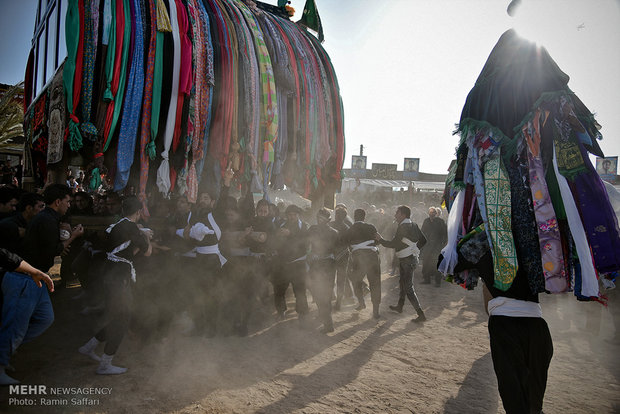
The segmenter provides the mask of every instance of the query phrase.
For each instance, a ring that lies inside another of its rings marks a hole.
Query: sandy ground
[[[107,394],[84,395],[73,389],[66,395],[10,395],[7,387],[0,388],[0,412],[65,413],[69,412],[108,413],[504,413],[498,392],[489,349],[486,317],[482,306],[481,289],[470,291],[445,283],[440,288],[420,284],[416,273],[417,292],[429,319],[424,325],[410,323],[414,310],[408,303],[403,314],[391,313],[386,306],[397,298],[398,278],[383,275],[382,318],[377,321],[372,318],[370,308],[357,313],[351,304],[334,314],[336,331],[326,336],[318,332],[319,322],[303,330],[293,312],[283,321],[273,322],[270,306],[259,308],[251,321],[251,336],[243,338],[235,337],[197,338],[181,334],[184,322],[178,319],[168,337],[144,343],[134,332],[125,338],[114,362],[130,369],[122,376],[100,376],[93,374],[97,364],[75,351],[92,335],[92,318],[79,315],[80,303],[71,299],[80,289],[63,289],[53,294],[56,322],[46,333],[33,342],[22,346],[13,360],[14,376],[26,384],[46,385],[46,389],[62,387],[105,389]],[[620,368],[619,357],[620,292],[609,291],[609,306],[578,302],[570,295],[540,297],[554,339],[554,357],[551,364],[544,406],[545,413],[620,413]],[[36,406],[24,406],[24,401],[9,403],[9,398],[29,398]],[[42,399],[61,406],[42,406]],[[316,315],[316,306],[312,304],[312,316]],[[294,307],[290,296],[289,309]]]

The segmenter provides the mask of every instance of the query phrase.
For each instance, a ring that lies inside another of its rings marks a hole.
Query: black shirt
[[[306,223],[300,221],[294,222],[285,221],[281,227],[289,230],[290,234],[288,236],[278,235],[278,253],[283,263],[289,263],[306,255],[307,249],[307,233],[308,227]]]
[[[339,236],[338,231],[327,224],[321,225],[312,225],[308,230],[308,239],[312,254],[323,258],[330,255],[337,255]]]
[[[2,274],[6,271],[14,271],[18,267],[22,260],[19,256],[4,248],[0,248],[0,274]]]
[[[374,225],[365,222],[357,221],[346,231],[343,237],[344,242],[349,245],[353,245],[361,243],[369,240],[373,240],[372,246],[376,246],[376,242],[374,242],[377,231]]]
[[[62,253],[64,246],[60,239],[60,215],[50,207],[46,207],[32,219],[27,229],[24,241],[24,259],[34,267],[42,271],[47,272],[54,265],[54,258]]]
[[[0,248],[3,248],[17,254],[23,255],[23,237],[20,236],[19,232],[19,228],[23,228],[25,230],[27,227],[27,223],[22,214],[18,212],[18,214],[11,216],[0,221]]]
[[[408,247],[408,245],[403,240],[404,237],[416,243],[418,248],[420,249],[426,244],[427,240],[425,236],[416,224],[410,221],[407,222],[401,222],[398,227],[394,238],[390,241],[381,239],[380,243],[384,246],[390,248],[394,248],[397,252]]]
[[[108,236],[105,243],[105,250],[109,253],[122,244],[127,241],[131,241],[130,246],[121,251],[114,254],[117,256],[132,261],[135,255],[144,252],[148,249],[148,242],[146,236],[135,223],[128,220],[122,220],[113,227]],[[134,254],[136,248],[140,249]]]

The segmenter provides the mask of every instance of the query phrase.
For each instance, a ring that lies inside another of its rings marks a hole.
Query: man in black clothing
[[[73,240],[83,235],[84,231],[80,223],[73,228],[69,238],[63,241],[60,238],[60,225],[61,219],[67,212],[70,206],[70,189],[64,185],[58,184],[51,184],[45,190],[43,195],[46,207],[32,219],[27,230],[24,242],[24,258],[35,267],[47,271],[54,265],[54,258],[59,255],[69,247]]]
[[[385,240],[378,234],[377,241],[382,245],[389,248],[394,248],[399,259],[399,282],[400,288],[398,304],[394,306],[390,304],[390,309],[402,314],[406,296],[418,314],[418,318],[411,320],[414,322],[422,322],[426,320],[425,314],[421,308],[413,284],[413,273],[418,261],[419,249],[423,247],[426,242],[426,238],[415,223],[412,222],[410,218],[411,212],[409,207],[403,205],[398,207],[395,214],[395,219],[399,224],[394,238],[390,241]]]
[[[278,319],[282,319],[286,310],[285,294],[289,284],[292,284],[296,300],[296,310],[300,320],[304,320],[308,312],[308,305],[306,293],[306,286],[307,266],[306,259],[308,226],[299,218],[302,212],[300,208],[294,205],[290,205],[285,210],[286,219],[276,232],[277,242],[278,265],[273,275],[272,280],[274,292],[274,301]]]
[[[373,306],[373,318],[379,318],[379,307],[381,300],[381,274],[376,237],[378,233],[373,225],[364,222],[366,214],[363,209],[356,209],[354,213],[354,223],[345,233],[344,239],[351,249],[351,268],[350,277],[354,287],[354,292],[358,300],[359,304],[356,310],[361,310],[366,307],[364,298],[363,285],[363,279],[366,275],[370,287],[371,299]]]
[[[45,206],[42,195],[28,192],[23,194],[20,198],[17,208],[17,213],[0,221],[0,247],[17,254],[23,254],[23,242],[26,232],[27,225]]]
[[[333,228],[338,231],[339,237],[336,252],[336,302],[334,306],[334,310],[339,311],[346,291],[348,290],[347,296],[351,296],[350,282],[348,278],[348,265],[350,256],[348,244],[343,239],[344,235],[350,226],[347,223],[347,214],[346,207],[336,207],[334,220],[328,224]]]
[[[421,229],[423,233],[427,238],[427,243],[421,251],[423,283],[427,284],[431,284],[431,278],[434,278],[436,288],[440,286],[442,275],[437,269],[437,260],[442,248],[447,244],[447,227],[445,221],[438,216],[438,208],[430,207],[428,211],[428,217],[424,221]]]
[[[38,288],[37,284],[28,275],[17,272],[9,272],[4,275],[2,287],[4,301],[3,306],[2,325],[0,329],[0,366],[7,366],[11,356],[22,342],[30,341],[44,332],[52,323],[54,319],[53,309],[47,290]],[[67,211],[70,205],[70,189],[64,185],[58,184],[51,184],[44,190],[44,197],[47,207],[33,218],[26,233],[24,255],[25,259],[34,267],[46,271],[53,266],[55,256],[59,254],[70,244],[73,238],[83,235],[83,229],[81,225],[75,227],[70,238],[64,242],[60,242],[60,219]]]
[[[333,291],[336,267],[335,262],[335,255],[338,250],[339,232],[329,225],[330,215],[329,211],[324,208],[317,212],[317,224],[312,226],[308,230],[308,238],[310,246],[310,254],[308,258],[310,266],[310,274],[313,280],[313,294],[319,310],[319,316],[323,324],[322,333],[334,332],[332,316],[331,298]]]
[[[0,220],[15,214],[17,203],[18,205],[18,199],[17,190],[9,186],[4,185],[0,185]]]

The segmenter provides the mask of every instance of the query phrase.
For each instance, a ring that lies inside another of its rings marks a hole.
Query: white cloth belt
[[[297,262],[304,261],[307,259],[307,255],[305,255],[303,256],[298,258],[288,263],[293,263]]]
[[[214,254],[218,256],[222,267],[227,261],[227,260],[220,252],[218,244],[214,244],[216,245],[201,246],[195,247],[194,250],[197,254],[204,254],[202,255]]]
[[[131,275],[131,280],[136,283],[136,276],[135,269],[133,265],[133,262],[125,258],[115,255],[124,250],[130,246],[131,242],[132,241],[128,240],[118,246],[110,252],[107,253],[107,257],[109,261],[115,262],[119,262],[126,263],[130,265]]]
[[[488,312],[490,316],[499,316],[522,317],[542,318],[542,310],[540,304],[535,302],[521,300],[499,296],[499,297],[494,298],[488,302]]]
[[[408,257],[412,255],[416,257],[418,257],[420,252],[415,243],[409,239],[405,237],[403,237],[401,241],[407,245],[408,247],[405,248],[401,250],[395,252],[396,256],[399,258],[403,258]]]
[[[375,240],[368,240],[361,243],[351,245],[351,251],[354,252],[358,250],[371,250],[377,252],[378,250],[379,249],[375,246],[371,246],[371,244],[375,243]]]

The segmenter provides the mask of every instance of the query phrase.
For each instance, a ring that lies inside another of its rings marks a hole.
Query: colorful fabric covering
[[[105,173],[114,178],[117,190],[129,183],[135,142],[127,138],[133,134],[128,125],[140,124],[140,172],[143,187],[150,181],[158,182],[163,192],[187,193],[192,201],[197,196],[198,184],[204,181],[203,189],[218,190],[221,171],[230,165],[236,172],[235,178],[241,183],[261,183],[254,189],[265,192],[270,188],[290,187],[308,197],[338,187],[344,152],[342,104],[333,67],[319,41],[303,28],[280,15],[276,17],[264,4],[235,0],[153,0],[156,18],[150,16],[151,0],[139,0],[140,12],[136,14],[134,0],[73,0],[68,16],[75,37],[70,37],[68,50],[76,63],[81,48],[84,67],[71,74],[72,115],[77,110],[81,121],[73,118],[69,128],[79,127],[70,137],[70,147],[74,152],[80,146],[77,132],[95,141],[81,155],[93,154],[87,169],[93,173],[93,186],[98,188],[100,173]],[[152,91],[144,91],[143,105],[150,108],[150,132],[146,146],[143,124],[149,110],[142,108],[136,113],[129,103],[135,102],[141,78],[143,87],[149,88],[149,57],[152,53],[151,25],[156,27]],[[143,74],[137,77],[136,58],[140,51],[143,57]],[[144,152],[153,160],[163,153],[160,165],[145,164]],[[143,44],[138,48],[138,19],[142,20]],[[105,160],[103,155],[111,145],[115,156]],[[184,22],[184,13],[189,20],[186,28],[179,28],[179,17]],[[175,67],[178,50],[184,56],[183,63]],[[173,89],[173,75],[183,77]],[[165,32],[171,33],[172,45],[169,49]],[[156,174],[157,169],[167,169],[166,174]],[[186,46],[184,54],[179,42]]]
[[[457,131],[462,136],[457,152],[457,163],[452,169],[446,192],[449,202],[464,189],[473,187],[477,190],[461,204],[451,203],[450,216],[462,216],[462,227],[456,234],[457,239],[471,232],[480,220],[479,215],[487,228],[494,267],[493,286],[501,291],[516,292],[508,285],[516,270],[527,278],[530,296],[526,300],[535,300],[536,294],[543,291],[558,293],[574,288],[579,300],[599,300],[597,270],[613,271],[620,267],[618,259],[618,225],[601,182],[589,160],[588,152],[602,156],[597,141],[600,137],[599,126],[590,112],[567,86],[568,76],[560,70],[544,48],[520,38],[512,30],[503,34],[491,53],[474,87],[469,93]],[[457,263],[454,268],[462,272],[469,271]],[[466,276],[457,274],[454,280],[468,280]],[[468,260],[483,259],[467,253]],[[574,275],[574,287],[569,276]],[[461,250],[459,259],[466,254]],[[448,268],[443,261],[440,267]]]

